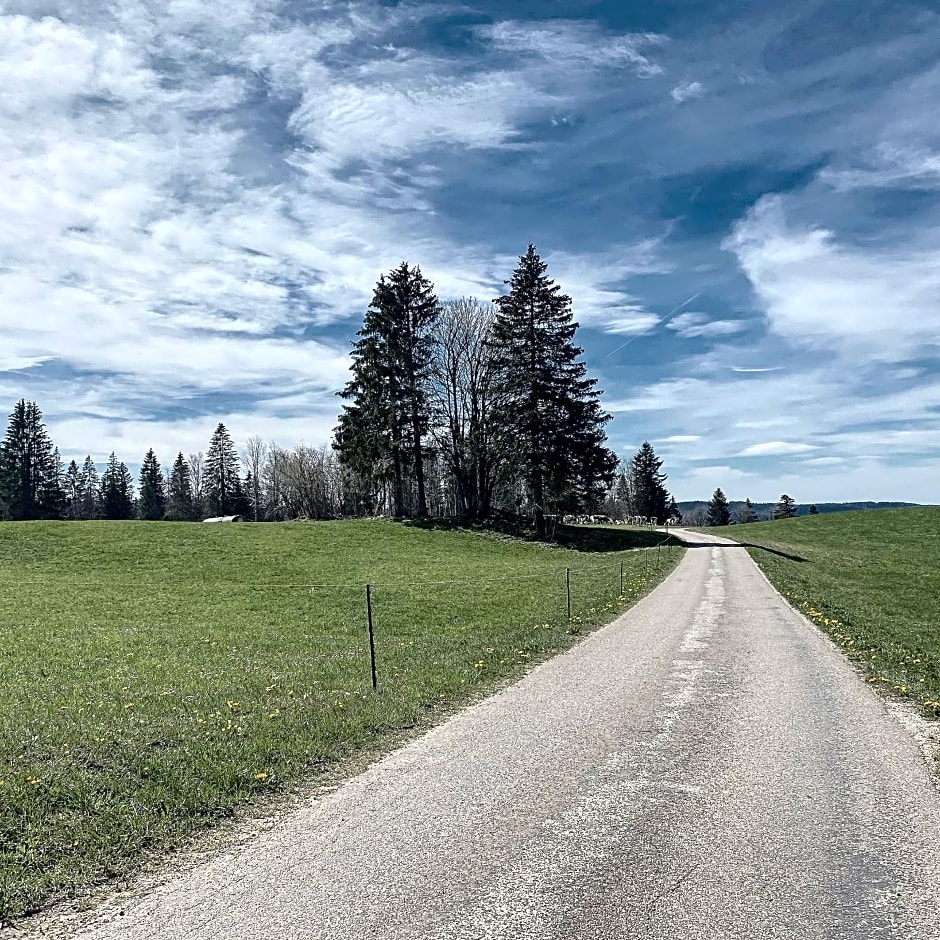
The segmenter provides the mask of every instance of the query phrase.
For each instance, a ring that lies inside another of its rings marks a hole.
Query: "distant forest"
[[[795,516],[808,515],[813,507],[821,514],[861,510],[879,509],[910,508],[920,504],[904,502],[887,502],[859,501],[858,502],[799,504],[795,506]],[[694,500],[692,501],[679,501],[678,506],[685,523],[691,525],[705,525],[710,501],[704,500]],[[771,520],[778,504],[770,501],[765,503],[752,503],[751,507],[758,521]],[[731,519],[737,520],[745,505],[744,501],[728,501]]]

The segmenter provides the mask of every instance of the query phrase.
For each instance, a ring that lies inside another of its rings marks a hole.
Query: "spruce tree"
[[[682,524],[682,513],[674,497],[670,495],[667,510],[667,518],[677,520],[677,524]]]
[[[716,488],[711,499],[707,505],[706,522],[706,526],[727,526],[730,521],[730,509],[728,501],[720,488]]]
[[[611,417],[601,410],[596,380],[587,377],[581,349],[573,343],[578,324],[573,319],[571,300],[546,274],[547,267],[530,244],[507,284],[510,291],[495,300],[498,310],[491,332],[494,372],[501,395],[496,420],[514,436],[538,535],[544,535],[546,508],[573,510],[595,504],[612,482],[618,460],[605,445],[604,426]]]
[[[86,520],[99,518],[101,514],[100,495],[100,481],[96,465],[89,454],[85,459],[79,476],[79,497],[77,518]]]
[[[425,473],[426,450],[424,443],[430,421],[429,392],[434,343],[432,330],[440,309],[433,285],[419,269],[404,263],[379,279],[352,352],[352,378],[340,394],[347,402],[335,433],[335,446],[343,463],[357,474],[378,483],[391,479],[395,516],[406,514],[404,484],[406,472],[413,474],[416,487],[416,515],[427,516]]]
[[[737,515],[737,520],[739,524],[746,524],[756,522],[758,518],[752,503],[748,497],[745,501],[739,508]]]
[[[233,515],[237,513],[239,501],[242,497],[240,475],[240,463],[237,451],[229,433],[224,424],[220,422],[212,436],[205,458],[204,483],[209,516]]]
[[[100,490],[101,510],[103,518],[111,520],[131,519],[133,513],[134,506],[133,499],[133,479],[126,465],[118,461],[113,451],[109,456],[105,471],[101,476]]]
[[[808,513],[811,515],[815,515],[819,514],[819,510],[815,504],[811,504],[809,508]]]
[[[139,477],[139,515],[141,519],[154,521],[163,519],[166,511],[166,495],[165,482],[159,462],[151,447],[145,456],[141,465]]]
[[[789,518],[797,516],[797,510],[795,502],[790,496],[784,493],[774,508],[773,515],[774,519],[781,518]]]
[[[668,518],[670,496],[664,485],[667,475],[661,472],[663,460],[657,457],[651,444],[647,441],[643,443],[630,462],[630,482],[632,491],[634,514],[650,518],[661,524]]]
[[[617,478],[614,494],[614,498],[619,518],[621,518],[634,515],[632,508],[632,495],[628,477],[625,470],[622,468]]]
[[[21,399],[15,406],[10,418],[6,435],[0,447],[0,499],[9,518],[17,520],[58,518],[62,513],[64,501],[61,485],[61,467],[58,455],[43,424],[41,411],[36,403]]]
[[[166,512],[166,518],[175,521],[193,521],[196,517],[196,511],[189,465],[181,452],[179,452],[171,470],[168,488],[168,496]]]
[[[72,458],[63,476],[62,485],[65,503],[64,515],[68,519],[73,520],[81,518],[81,472],[76,461]]]

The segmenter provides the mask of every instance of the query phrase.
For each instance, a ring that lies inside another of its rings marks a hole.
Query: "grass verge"
[[[625,529],[616,540],[569,532],[572,548],[551,547],[459,531],[442,531],[375,521],[217,526],[153,523],[6,523],[0,526],[0,897],[0,924],[98,883],[121,878],[251,801],[336,770],[337,765],[399,739],[402,729],[421,725],[526,670],[532,662],[568,647],[578,636],[633,603],[674,566],[682,549],[666,546],[654,553],[623,551],[648,537]],[[372,588],[379,686],[374,694],[370,683],[364,583]],[[572,620],[567,617],[565,568],[570,569]]]
[[[927,718],[940,719],[940,507],[912,509],[865,511],[800,517],[793,519],[706,530],[742,542],[779,592],[825,632],[866,672],[869,683],[918,703]]]

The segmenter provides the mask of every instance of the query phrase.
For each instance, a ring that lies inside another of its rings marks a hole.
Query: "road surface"
[[[741,547],[689,532],[696,543],[667,581],[623,617],[498,695],[464,711],[328,795],[292,813],[257,839],[171,880],[156,890],[71,926],[81,940],[321,938],[438,940],[616,938],[891,938],[940,939],[940,798],[920,749],[829,641],[779,598]]]

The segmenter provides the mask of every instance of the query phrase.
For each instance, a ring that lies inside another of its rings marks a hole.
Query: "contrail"
[[[684,302],[672,310],[658,325],[664,325],[699,296],[701,292],[696,292]],[[609,358],[624,348],[642,335],[639,333],[630,338],[611,352],[604,358]]]

